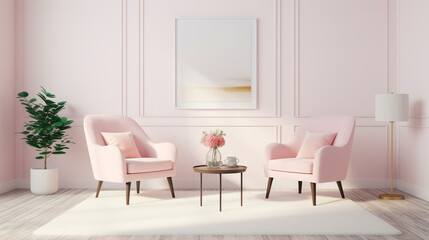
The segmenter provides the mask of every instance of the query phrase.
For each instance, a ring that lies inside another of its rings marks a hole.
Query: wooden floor
[[[27,190],[16,190],[0,195],[0,239],[10,240],[21,239],[46,239],[50,240],[54,239],[97,240],[113,239],[124,240],[168,240],[172,239],[189,240],[197,239],[206,240],[212,239],[239,240],[245,239],[260,240],[276,240],[280,239],[307,240],[335,240],[339,239],[362,240],[393,240],[397,239],[408,240],[429,239],[429,202],[407,195],[405,200],[390,201],[384,200],[378,200],[378,194],[385,192],[377,189],[345,190],[346,197],[354,201],[377,216],[381,218],[404,233],[399,236],[83,236],[74,237],[66,236],[33,236],[32,232],[88,197],[95,194],[93,190],[83,190],[70,189],[66,190],[60,190],[57,194],[45,196],[37,196],[32,194]]]

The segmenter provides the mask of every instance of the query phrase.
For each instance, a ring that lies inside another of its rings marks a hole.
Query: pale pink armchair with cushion
[[[272,184],[274,178],[292,179],[298,181],[298,193],[302,192],[302,181],[310,182],[311,188],[313,205],[316,205],[316,183],[323,183],[336,181],[342,198],[345,198],[341,182],[346,178],[355,126],[355,120],[353,116],[345,115],[329,115],[325,116],[318,116],[310,118],[302,126],[298,128],[291,141],[286,144],[272,143],[267,146],[266,150],[265,173],[268,178],[268,184],[266,194],[267,199],[269,196]],[[298,158],[298,153],[302,154],[301,148],[305,139],[307,144],[309,135],[306,137],[307,131],[310,136],[315,133],[321,135],[325,132],[325,137],[332,133],[335,137],[330,145],[324,146],[315,151],[313,157],[304,157]]]
[[[130,190],[132,181],[136,181],[137,193],[139,193],[140,187],[140,180],[158,178],[167,178],[172,197],[175,197],[172,179],[176,173],[176,147],[171,143],[156,143],[151,140],[134,120],[128,117],[111,115],[87,115],[84,119],[84,129],[94,177],[98,182],[96,197],[98,197],[103,181],[122,183],[126,183],[126,204],[129,205]],[[125,133],[127,132],[131,133],[131,141],[134,141],[137,150],[131,156],[134,158],[126,158],[125,155],[130,154],[128,150],[124,152],[118,147],[114,145],[106,145],[105,137],[111,133]],[[106,135],[103,138],[102,133]],[[135,156],[136,154],[141,156]]]

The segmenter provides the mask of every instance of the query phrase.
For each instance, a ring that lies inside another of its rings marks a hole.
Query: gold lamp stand
[[[405,199],[404,195],[398,194],[394,194],[393,191],[393,127],[394,121],[390,121],[391,139],[390,138],[391,146],[390,145],[391,153],[390,155],[391,159],[391,192],[387,194],[380,194],[379,197],[380,199],[391,200],[401,200]]]

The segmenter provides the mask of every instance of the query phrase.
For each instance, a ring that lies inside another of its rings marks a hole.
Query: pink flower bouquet
[[[214,148],[221,147],[225,145],[225,140],[223,136],[227,135],[221,130],[215,130],[217,131],[208,133],[204,131],[203,132],[203,136],[201,140],[201,143],[210,148]]]
[[[201,140],[201,143],[210,148],[209,152],[207,153],[206,160],[207,166],[212,167],[220,167],[222,164],[221,158],[221,154],[218,148],[221,147],[225,145],[225,140],[223,136],[227,135],[221,130],[216,129],[216,131],[208,133],[204,131],[203,132],[203,136]]]

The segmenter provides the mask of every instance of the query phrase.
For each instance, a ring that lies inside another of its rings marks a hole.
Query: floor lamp
[[[409,105],[409,99],[408,94],[395,94],[392,92],[389,94],[376,94],[376,99],[375,121],[386,121],[390,122],[390,131],[391,135],[390,138],[391,148],[390,146],[391,152],[390,156],[391,158],[391,190],[390,194],[380,194],[379,197],[380,199],[395,200],[400,200],[404,199],[404,195],[398,194],[394,194],[393,191],[393,141],[394,121],[408,121]]]

